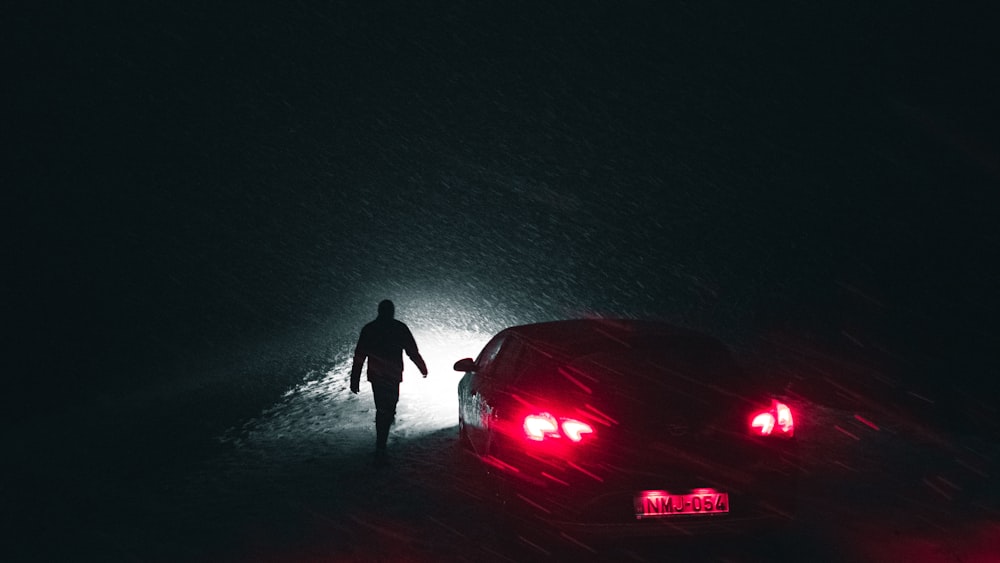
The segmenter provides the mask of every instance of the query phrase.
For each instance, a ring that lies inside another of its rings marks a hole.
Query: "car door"
[[[511,412],[512,397],[518,394],[517,380],[523,369],[527,349],[519,335],[512,333],[505,338],[501,347],[484,372],[479,385],[479,395],[481,399],[479,404],[482,436],[480,440],[481,451],[492,456],[502,456],[501,451],[511,428],[508,424],[505,432],[500,430],[499,420],[510,422],[510,418],[515,413]]]
[[[476,360],[476,371],[467,372],[463,377],[459,389],[460,395],[460,405],[467,435],[476,453],[484,454],[487,442],[487,431],[490,414],[488,395],[494,386],[492,382],[492,375],[496,368],[496,363],[506,339],[506,333],[501,333],[496,336],[483,348]]]

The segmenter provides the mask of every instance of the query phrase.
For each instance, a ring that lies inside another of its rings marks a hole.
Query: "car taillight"
[[[562,422],[562,428],[564,436],[574,442],[580,442],[585,434],[593,434],[593,428],[589,425],[583,422],[571,419],[567,419]]]
[[[771,409],[754,413],[750,418],[750,429],[752,434],[762,436],[769,436],[792,437],[794,434],[794,421],[792,413],[789,407],[783,403],[776,401],[772,401]]]
[[[529,439],[536,441],[540,441],[544,440],[546,436],[558,437],[558,424],[555,418],[551,415],[547,413],[529,415],[525,418],[523,427],[526,435]]]
[[[584,439],[584,435],[594,435],[594,430],[592,426],[579,420],[568,418],[558,418],[547,412],[527,415],[524,420],[523,427],[525,435],[529,440],[538,441],[549,439],[560,439],[565,438],[573,442],[580,442]]]

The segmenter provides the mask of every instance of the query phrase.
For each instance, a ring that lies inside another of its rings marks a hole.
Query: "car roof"
[[[638,339],[655,338],[673,339],[713,346],[724,346],[719,340],[701,332],[676,326],[665,322],[652,320],[591,318],[542,322],[510,327],[502,332],[516,335],[536,345],[551,349],[557,349],[571,355],[587,352],[599,342],[616,341],[625,346]]]
[[[551,369],[553,365],[577,370],[590,363],[615,372],[648,372],[651,365],[670,372],[672,378],[683,373],[702,378],[707,376],[718,382],[726,381],[726,385],[745,384],[742,372],[730,349],[720,340],[704,333],[659,321],[627,319],[576,319],[553,321],[510,327],[500,333],[521,340],[526,346],[552,362],[541,361],[539,356],[516,355],[517,362],[526,362],[522,367],[533,366],[540,369],[517,369],[519,381],[546,381],[554,373],[564,374],[560,369]],[[629,381],[614,376],[615,386],[620,388]],[[561,375],[556,381],[564,382],[566,377]],[[643,383],[635,378],[636,385]]]

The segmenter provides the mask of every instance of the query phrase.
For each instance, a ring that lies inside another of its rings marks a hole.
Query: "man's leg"
[[[389,430],[394,420],[395,411],[399,396],[399,383],[381,384],[377,384],[373,382],[372,385],[373,394],[376,406],[376,452],[385,452]]]

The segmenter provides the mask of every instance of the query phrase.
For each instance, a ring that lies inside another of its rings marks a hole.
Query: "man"
[[[394,318],[395,309],[392,300],[383,300],[378,304],[378,317],[364,326],[356,346],[350,378],[350,390],[357,395],[359,391],[360,377],[362,366],[367,358],[367,379],[371,383],[376,409],[376,458],[384,462],[389,429],[393,422],[397,403],[399,398],[399,386],[402,380],[403,365],[402,352],[405,351],[424,377],[427,377],[427,367],[419,352],[412,334],[406,325]]]

